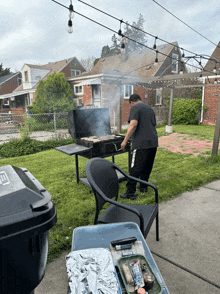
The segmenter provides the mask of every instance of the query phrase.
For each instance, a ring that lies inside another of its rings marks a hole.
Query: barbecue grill
[[[82,108],[69,111],[67,121],[68,119],[68,130],[71,135],[73,139],[76,139],[76,144],[72,144],[54,148],[57,150],[69,155],[75,155],[76,159],[76,175],[77,183],[80,181],[89,186],[87,179],[79,179],[78,160],[78,155],[85,157],[89,159],[95,157],[107,157],[112,156],[112,160],[114,163],[114,156],[128,151],[128,156],[129,168],[131,156],[130,151],[130,140],[126,145],[125,149],[121,150],[121,144],[125,136],[121,134],[116,135],[111,133],[109,109],[107,108],[83,109]],[[123,178],[121,175],[118,179]]]

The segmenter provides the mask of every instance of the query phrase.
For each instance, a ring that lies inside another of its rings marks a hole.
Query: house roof
[[[63,70],[75,57],[67,59],[66,59],[59,61],[54,62],[50,62],[47,64],[43,65],[39,65],[25,64],[31,68],[42,69],[49,70],[53,72],[56,71],[54,72],[59,72]]]
[[[216,62],[212,60],[209,59],[204,68],[205,71],[211,71],[215,68]],[[216,59],[220,61],[220,41],[217,46],[211,56],[214,59]],[[220,67],[220,64],[218,64],[218,67]]]
[[[71,57],[73,58],[65,59],[60,61],[52,62],[47,63],[49,64],[42,65],[24,64],[24,66],[22,68],[26,65],[30,68],[40,69],[49,70],[49,72],[41,79],[45,80],[49,74],[53,73],[54,71],[57,73],[62,71],[72,60],[76,58],[77,57]],[[23,84],[22,84],[16,88],[13,92],[23,91]],[[38,84],[37,82],[36,86],[35,84],[32,89],[36,89]],[[30,88],[29,90],[31,90]]]
[[[4,83],[5,82],[15,76],[21,73],[19,72],[15,72],[17,73],[11,73],[7,75],[1,76],[0,79],[0,84]]]
[[[142,49],[141,51],[137,51],[129,52],[128,58],[124,61],[124,56],[122,53],[117,55],[103,58],[100,59],[97,63],[90,71],[87,75],[93,75],[102,73],[107,74],[123,75],[136,76],[154,77],[157,72],[173,48],[178,42],[172,42],[174,43],[157,46],[157,50],[164,54],[158,54],[158,63],[155,67],[154,63],[156,55],[154,51],[150,49],[146,48]]]

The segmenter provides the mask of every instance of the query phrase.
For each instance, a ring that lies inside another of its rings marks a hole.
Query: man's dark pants
[[[137,149],[133,150],[132,155],[132,160],[131,164],[130,175],[137,178],[140,178],[141,180],[148,181],[150,174],[152,170],[157,148],[151,148],[147,149]],[[136,184],[137,182],[133,180],[129,180],[126,186],[127,188],[127,193],[130,194],[134,194],[136,190]],[[140,184],[140,189],[145,188],[147,187],[142,184]]]

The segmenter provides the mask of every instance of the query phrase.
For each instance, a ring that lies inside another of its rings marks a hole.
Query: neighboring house
[[[153,89],[142,82],[142,78],[159,76],[172,74],[177,74],[180,72],[181,62],[176,60],[181,60],[181,53],[178,47],[178,42],[173,42],[175,43],[157,46],[157,49],[160,53],[156,55],[155,51],[145,48],[141,50],[130,52],[129,53],[125,50],[120,54],[113,56],[102,58],[98,61],[96,65],[91,69],[89,73],[74,77],[68,79],[74,89],[74,93],[79,97],[75,99],[77,105],[83,104],[86,105],[91,104],[97,107],[105,107],[110,108],[111,120],[120,119],[122,123],[128,122],[127,121],[130,110],[129,98],[131,94],[136,93],[140,95],[143,101],[152,106],[158,106],[162,105],[162,89],[158,87]],[[156,65],[155,63],[156,56],[158,58],[158,62]],[[139,82],[132,82],[132,79],[138,80]],[[185,66],[183,70],[185,72]]]
[[[66,78],[67,78],[79,75],[85,72],[85,68],[81,64],[76,57],[71,58],[55,62],[52,62],[45,65],[36,65],[24,64],[21,70],[21,82],[18,87],[18,83],[15,88],[10,90],[4,93],[0,93],[0,101],[8,101],[8,108],[12,113],[21,114],[25,113],[25,106],[32,104],[35,98],[35,92],[38,84],[41,79],[46,79],[48,75],[52,74],[54,72],[58,73],[60,72],[64,73]]]
[[[205,71],[209,71],[209,79],[205,79],[205,83],[207,84],[211,84],[215,83],[217,85],[215,86],[205,86],[204,89],[204,106],[208,107],[207,111],[204,113],[203,118],[203,122],[201,123],[208,125],[215,125],[216,123],[218,104],[219,100],[220,82],[220,63],[213,61],[216,60],[220,61],[220,41],[218,45],[215,49],[212,55],[211,56],[211,61],[210,58],[204,68]],[[210,72],[212,72],[213,70],[213,76],[210,76]]]
[[[8,112],[13,103],[13,97],[12,99],[6,98],[4,98],[4,95],[12,92],[21,84],[21,80],[22,76],[20,72],[16,72],[18,73],[13,73],[6,75],[0,77],[0,97],[3,97],[1,98],[0,99],[0,112],[2,109],[2,112]]]

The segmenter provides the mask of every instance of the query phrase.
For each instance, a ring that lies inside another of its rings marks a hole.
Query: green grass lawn
[[[58,220],[56,224],[50,231],[48,262],[54,258],[59,256],[62,252],[71,248],[72,234],[75,227],[93,224],[95,211],[95,199],[89,188],[81,183],[76,184],[75,171],[75,157],[66,155],[53,149],[38,153],[21,157],[0,159],[0,166],[9,165],[27,168],[40,182],[52,196],[53,202],[57,211],[57,216]],[[220,156],[214,157],[195,156],[186,154],[174,153],[159,148],[157,152],[153,169],[149,181],[157,186],[159,193],[159,201],[163,202],[178,196],[185,191],[189,191],[216,179],[220,179]],[[198,136],[202,138],[212,138],[214,135],[214,127],[186,126],[174,126],[174,131]],[[153,190],[149,190],[148,194],[141,194],[137,191],[138,197],[135,203],[142,204],[152,203],[154,196]],[[120,166],[123,170],[128,171],[128,153],[115,156],[115,163]],[[80,177],[85,175],[84,170],[87,159],[79,156],[79,161]],[[125,181],[120,184],[120,193],[126,192]],[[163,135],[165,128],[164,126],[157,129],[159,135]],[[127,202],[134,203],[134,201],[128,200],[121,200],[125,203]]]

